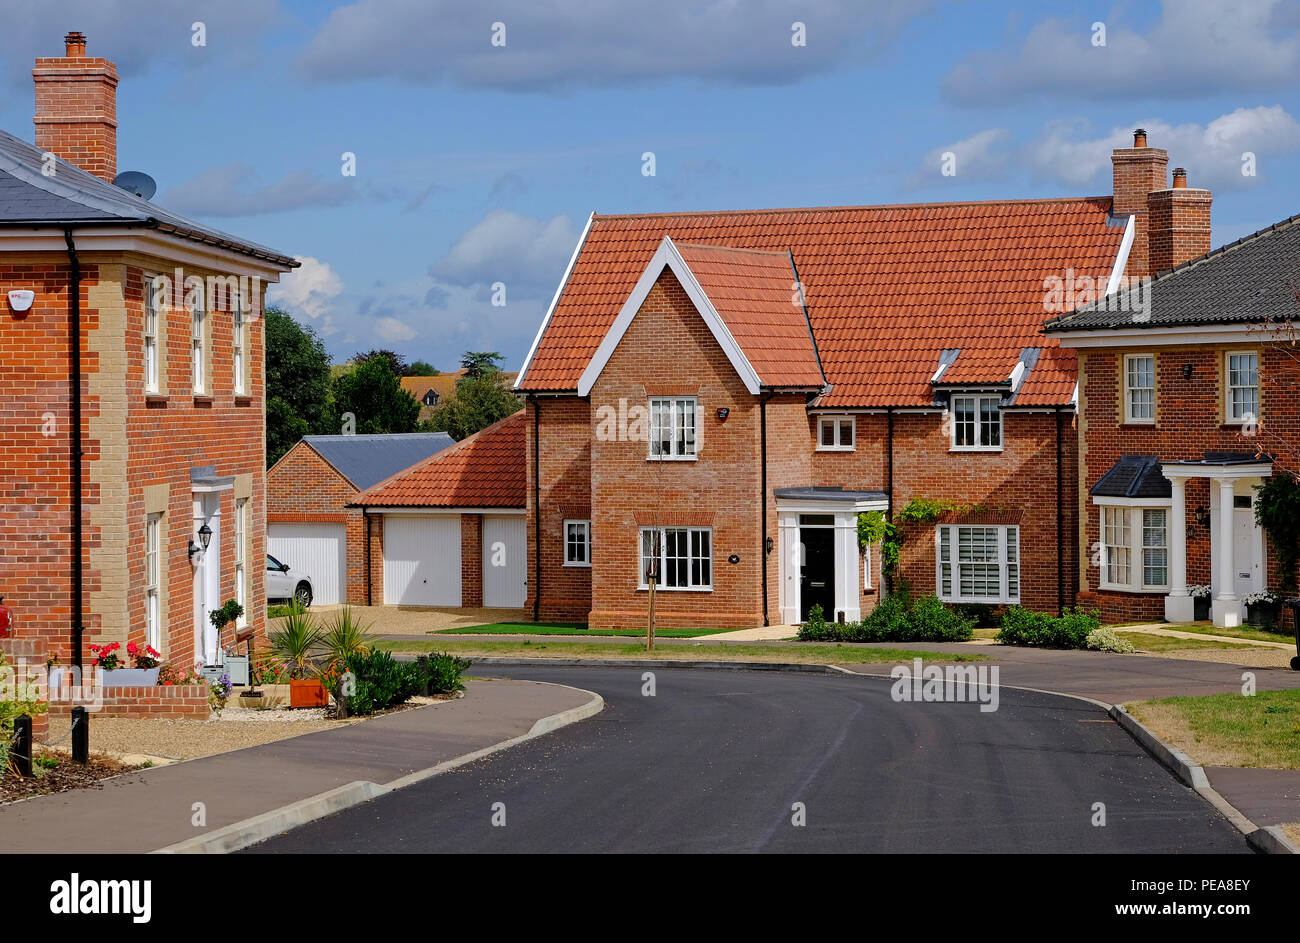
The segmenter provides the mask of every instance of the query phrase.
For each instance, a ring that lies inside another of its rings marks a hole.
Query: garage
[[[313,584],[313,604],[330,605],[341,602],[346,581],[346,525],[342,523],[270,523],[267,527],[267,552],[294,570],[306,574]]]
[[[383,573],[384,603],[390,605],[459,607],[462,603],[461,556],[461,521],[459,515],[401,515],[385,514],[384,519],[383,542]]]
[[[492,608],[521,608],[525,605],[527,594],[526,576],[527,572],[526,531],[525,517],[510,515],[484,515],[482,527],[482,567],[483,605]]]

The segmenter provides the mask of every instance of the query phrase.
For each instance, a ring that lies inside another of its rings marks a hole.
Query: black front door
[[[800,538],[804,548],[804,564],[801,576],[801,620],[807,620],[811,606],[821,605],[825,621],[835,621],[835,582],[834,528],[825,527],[800,527]]]

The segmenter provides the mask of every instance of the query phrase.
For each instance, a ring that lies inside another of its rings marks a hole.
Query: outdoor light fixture
[[[1191,363],[1185,363],[1182,368],[1182,374],[1185,379],[1191,379],[1193,372],[1193,367]]]
[[[199,543],[197,546],[192,538],[188,545],[188,553],[191,559],[195,553],[207,550],[211,540],[212,530],[205,522],[198,530]]]
[[[1194,512],[1194,517],[1198,526],[1206,527],[1210,524],[1209,511],[1203,506],[1198,506]]]
[[[774,547],[774,541],[772,537],[767,537],[765,541],[765,551],[769,554],[773,551]]]

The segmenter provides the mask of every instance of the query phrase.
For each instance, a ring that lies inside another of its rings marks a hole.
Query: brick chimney
[[[1212,194],[1209,190],[1188,187],[1186,170],[1177,167],[1173,173],[1173,187],[1152,191],[1148,196],[1148,225],[1149,267],[1152,275],[1171,268],[1210,251]]]
[[[1133,148],[1115,148],[1112,153],[1113,175],[1113,213],[1117,215],[1133,215],[1135,224],[1134,240],[1129,255],[1125,274],[1134,277],[1146,276],[1149,272],[1148,229],[1148,195],[1153,191],[1166,189],[1168,156],[1164,149],[1148,147],[1146,131],[1140,128],[1135,130]]]
[[[106,59],[86,56],[86,38],[81,32],[69,32],[65,37],[65,55],[61,57],[41,57],[36,59],[33,74],[35,85],[35,143],[38,148],[48,151],[109,182],[116,176],[116,91],[118,80],[115,64]]]

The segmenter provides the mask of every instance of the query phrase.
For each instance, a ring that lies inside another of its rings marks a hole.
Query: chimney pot
[[[69,58],[77,58],[84,57],[86,52],[86,37],[82,32],[76,31],[70,31],[65,36],[65,56]]]
[[[1134,140],[1133,147],[1138,148],[1143,148],[1147,147],[1147,135],[1146,130],[1142,128],[1139,128],[1134,130]]]
[[[1187,174],[1185,168],[1175,168],[1173,172],[1173,188],[1187,188]]]

